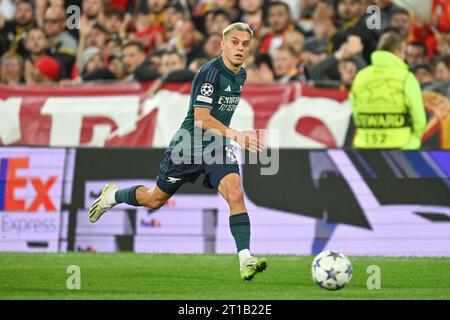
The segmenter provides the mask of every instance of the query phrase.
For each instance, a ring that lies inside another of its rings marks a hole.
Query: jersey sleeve
[[[193,103],[194,108],[197,107],[201,107],[213,109],[217,102],[219,96],[220,86],[220,77],[219,70],[214,68],[209,68],[206,70],[200,69],[194,86]]]

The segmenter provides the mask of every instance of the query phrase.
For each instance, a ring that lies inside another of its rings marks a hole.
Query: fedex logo
[[[44,207],[45,211],[49,212],[57,211],[56,207],[49,195],[50,190],[57,180],[57,176],[51,176],[45,181],[38,177],[24,177],[18,175],[18,170],[28,169],[30,159],[27,157],[19,157],[15,158],[0,158],[0,211],[19,211],[36,212],[39,208]],[[34,199],[26,201],[23,197],[17,195],[18,192],[27,188],[31,184],[35,192]]]

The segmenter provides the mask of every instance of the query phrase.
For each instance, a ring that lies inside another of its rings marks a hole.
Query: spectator
[[[155,93],[159,88],[162,84],[167,83],[190,82],[194,79],[195,73],[191,70],[186,68],[186,58],[182,55],[174,51],[169,51],[164,53],[162,57],[162,62],[160,70],[161,78],[156,81],[155,82],[150,90],[150,93]]]
[[[34,62],[32,76],[32,82],[44,86],[53,86],[59,79],[60,67],[59,62],[55,59],[47,55],[46,55],[39,58]]]
[[[164,39],[169,39],[175,36],[175,31],[176,23],[179,21],[183,21],[185,17],[185,14],[183,8],[179,5],[171,5],[166,8],[163,23],[164,31],[165,35]]]
[[[176,37],[171,39],[167,47],[168,49],[172,49],[177,51],[183,54],[187,57],[187,63],[190,64],[193,60],[197,58],[202,57],[202,43],[203,37],[195,28],[194,23],[190,20],[185,20],[178,23],[176,27]]]
[[[208,28],[208,35],[213,34],[217,34],[215,33],[221,34],[224,29],[229,25],[233,22],[232,21],[231,18],[227,12],[221,9],[215,9],[212,14],[211,17],[211,26],[209,30]]]
[[[106,44],[108,37],[107,31],[100,23],[96,22],[92,24],[86,19],[81,19],[80,38],[77,56],[77,60],[76,65],[78,69],[74,68],[72,74],[72,78],[76,78],[79,72],[80,62],[84,53],[86,48],[95,47],[100,49],[104,63],[108,57],[105,54],[107,53]]]
[[[121,53],[122,43],[121,39],[117,37],[109,37],[107,40],[106,44],[103,51],[103,56],[107,58],[108,59],[114,55]]]
[[[161,47],[164,43],[164,28],[160,25],[156,23],[156,15],[146,15],[140,13],[137,17],[135,25],[135,32],[131,35],[130,40],[137,40],[141,42],[146,50],[146,53],[149,53],[155,49]]]
[[[149,95],[155,94],[161,87],[165,83],[169,83],[190,82],[194,79],[195,73],[190,70],[186,68],[186,57],[179,53],[175,51],[165,51],[162,56],[161,65],[159,69],[160,76],[151,86],[148,91]]]
[[[17,85],[23,83],[23,76],[24,64],[23,59],[19,54],[10,52],[3,55],[1,59],[1,84],[12,85]]]
[[[435,0],[434,2],[433,0],[432,11],[432,17],[431,22],[436,28],[439,32],[443,32],[445,29],[450,28],[450,0]]]
[[[292,20],[289,7],[288,5],[282,2],[271,2],[268,9],[268,20],[270,31],[262,40],[260,48],[260,52],[272,54],[278,48],[282,45],[283,39],[283,34],[290,30],[295,29],[295,26]]]
[[[34,27],[27,33],[25,39],[24,43],[26,51],[26,56],[24,64],[24,75],[26,84],[33,84],[33,66],[36,61],[40,58],[44,56],[49,54],[49,43],[44,31],[38,27]]]
[[[87,65],[85,74],[83,76],[83,82],[94,81],[100,81],[104,82],[111,81],[121,81],[125,79],[126,73],[121,54],[113,54],[109,59],[107,67],[101,65],[102,63],[100,59],[93,60],[89,61]]]
[[[192,71],[193,73],[197,73],[200,68],[209,61],[207,58],[197,58],[189,64],[188,69]]]
[[[222,10],[226,12],[227,16],[229,17],[231,22],[237,21],[239,18],[239,11],[237,7],[237,0],[213,0],[213,6]],[[221,32],[223,29],[219,31]]]
[[[450,28],[448,28],[438,35],[437,40],[437,52],[442,55],[446,54],[450,54]]]
[[[157,25],[162,26],[164,22],[165,10],[169,4],[169,0],[147,0],[147,5],[149,12],[149,14],[153,16]]]
[[[331,40],[332,48],[333,52],[338,50],[342,44],[346,42],[348,37],[352,35],[360,37],[363,44],[363,51],[362,55],[367,62],[369,62],[371,54],[375,49],[376,43],[375,35],[367,28],[366,19],[364,15],[367,6],[363,0],[339,0],[338,7],[338,11],[339,17],[342,21],[338,33],[333,36]]]
[[[276,81],[279,83],[286,83],[292,81],[299,81],[299,73],[297,67],[298,62],[298,58],[295,53],[290,47],[286,46],[281,46],[280,48],[276,49],[273,55],[273,67]]]
[[[412,28],[410,15],[408,11],[402,8],[397,8],[392,14],[389,23],[389,27],[397,29],[401,36],[402,36],[407,40],[405,41],[409,42],[412,40],[411,31],[411,26]]]
[[[314,38],[309,38],[311,39],[306,40],[301,53],[301,63],[307,68],[324,60],[327,56],[326,47],[323,42],[319,40]]]
[[[170,74],[175,71],[184,70],[186,67],[186,58],[182,55],[179,53],[175,51],[166,51],[162,56],[161,61],[161,65],[159,69],[159,72],[162,77],[166,77]]]
[[[361,55],[363,48],[360,37],[355,36],[350,36],[347,40],[347,42],[343,44],[339,50],[330,55],[325,59],[311,66],[309,70],[309,75],[310,79],[315,80],[317,85],[319,81],[327,80],[326,84],[329,85],[338,86],[342,84],[349,86],[353,80],[356,74],[356,71],[360,70],[368,65],[367,64]],[[334,80],[334,82],[329,82],[329,80]]]
[[[450,55],[445,55],[443,56],[438,58],[435,63],[434,74],[435,72],[435,79],[438,81],[450,81]]]
[[[403,60],[405,59],[406,43],[401,36],[392,32],[382,34],[377,50],[372,55],[372,65],[359,72],[351,88],[350,97],[356,129],[356,134],[354,140],[354,146],[358,148],[373,149],[399,148],[404,149],[419,149],[426,124],[426,117],[420,85]]]
[[[439,46],[440,36],[437,36],[438,33],[443,31],[450,27],[450,0],[434,0],[431,7],[431,21],[430,25],[426,24],[423,20],[416,16],[414,20],[414,24],[411,32],[413,37],[414,41],[420,42],[426,45],[428,49],[429,57],[430,59],[435,53]]]
[[[21,0],[17,2],[17,8],[14,20],[12,21],[6,21],[2,18],[0,18],[0,55],[3,55],[7,51],[17,51],[22,57],[26,57],[26,50],[23,41],[27,32],[32,28],[36,26],[33,3],[31,1]]]
[[[406,54],[406,62],[407,62],[409,66],[411,66],[419,64],[423,64],[428,62],[428,50],[426,46],[422,43],[418,42],[414,42],[407,45]]]
[[[83,18],[88,20],[91,24],[95,22],[101,22],[103,19],[104,5],[103,0],[83,0],[82,5],[82,14]]]
[[[317,11],[321,10],[319,6],[327,5],[325,3],[319,0],[300,0],[301,15],[300,20],[300,24],[301,28],[307,32],[308,32],[312,31],[314,25],[313,18]]]
[[[348,88],[350,88],[355,78],[358,71],[358,67],[357,63],[354,59],[351,59],[347,60],[343,60],[338,63],[339,80],[341,84]]]
[[[103,59],[101,51],[98,47],[88,47],[83,53],[80,63],[79,68],[79,72],[82,78],[85,79],[86,75],[95,71],[103,67]]]
[[[220,34],[211,34],[206,40],[203,46],[203,55],[209,60],[210,60],[221,55],[221,47],[222,35]]]
[[[119,9],[115,8],[107,8],[104,12],[104,18],[102,21],[102,25],[106,31],[109,35],[121,38],[126,38],[126,25],[128,22],[128,20],[125,20],[125,16],[124,12]]]
[[[336,17],[336,11],[335,6],[333,1],[326,1],[318,4],[314,13],[313,18],[313,24],[311,28],[312,32],[313,32],[312,36],[324,42],[325,43],[329,43],[334,35],[338,32],[334,21]]]
[[[375,30],[379,32],[379,35],[381,35],[387,27],[388,27],[392,17],[397,11],[397,10],[401,8],[399,7],[395,4],[394,4],[392,0],[375,0],[375,5],[377,5],[380,9],[381,17],[381,26],[380,30]]]
[[[302,33],[296,30],[290,30],[284,34],[283,37],[283,45],[289,46],[296,54],[299,59],[301,54],[305,40],[305,39]]]
[[[107,40],[109,36],[108,32],[101,24],[96,22],[92,26],[89,33],[87,34],[85,46],[90,47],[97,47],[101,49],[105,48]]]
[[[148,65],[149,67],[154,70],[159,70],[159,69],[161,65],[162,56],[166,50],[156,50],[158,51],[154,51],[147,57]]]
[[[126,76],[126,71],[125,66],[123,62],[123,58],[122,54],[115,54],[110,57],[110,59],[108,65],[108,70],[114,75],[117,80],[124,80]]]
[[[241,15],[239,20],[248,24],[254,32],[257,35],[261,29],[263,25],[264,17],[263,9],[262,8],[263,4],[263,0],[239,0],[239,8],[241,12]]]
[[[150,68],[146,59],[145,49],[141,43],[137,41],[131,41],[124,44],[122,48],[123,58],[123,62],[128,76],[128,81],[135,81],[144,82],[152,80],[158,78],[159,76],[158,72]]]
[[[27,83],[33,83],[32,76],[35,60],[47,54],[59,62],[60,78],[66,83],[79,83],[83,81],[122,81],[124,69],[128,80],[144,80],[159,78],[163,53],[175,51],[186,57],[186,64],[196,71],[204,63],[204,59],[212,59],[220,54],[221,30],[236,19],[249,23],[255,33],[250,44],[253,53],[246,60],[249,82],[258,83],[292,80],[323,86],[338,85],[345,78],[346,86],[350,83],[355,70],[360,70],[368,61],[380,35],[388,31],[395,31],[403,35],[409,44],[406,53],[406,62],[414,70],[421,82],[428,84],[433,78],[423,65],[441,56],[450,55],[450,22],[446,11],[450,4],[450,0],[433,0],[431,24],[427,25],[404,9],[397,6],[394,0],[190,0],[184,2],[168,0],[79,0],[75,2],[62,0],[5,0],[0,2],[0,12],[4,12],[6,19],[0,14],[0,53],[17,52],[24,58],[23,74]],[[277,48],[288,46],[295,54],[297,67],[291,69],[288,75],[280,76],[280,67],[283,56],[291,57],[286,51],[277,54],[277,76],[270,67]],[[66,30],[66,13],[63,7],[70,4],[82,5],[82,14],[79,30]],[[91,47],[97,47],[101,52],[92,57],[93,65],[99,64],[98,69],[78,75],[80,63],[86,50]],[[369,30],[366,23],[369,16],[365,11],[370,4],[378,5],[381,10],[381,30]],[[349,54],[348,39],[359,36],[363,53]],[[36,25],[42,26],[48,39],[41,37],[40,31],[32,31],[28,51],[25,44],[26,34]],[[444,62],[432,67],[440,78],[445,78],[446,68]],[[145,50],[142,58],[139,49],[133,46],[127,50],[123,44],[140,41]],[[434,26],[440,33],[432,34],[430,26]],[[47,42],[46,48],[39,48]],[[65,81],[69,77],[75,81]],[[140,62],[139,66],[134,65],[136,61]]]
[[[210,34],[212,29],[214,28],[213,23],[213,18],[216,10],[211,9],[206,12],[205,13],[202,20],[202,26],[201,33],[207,36]]]
[[[52,56],[57,57],[61,67],[61,78],[66,78],[70,77],[70,73],[75,62],[78,48],[77,40],[69,33],[65,31],[66,27],[66,13],[63,7],[55,6],[51,6],[45,11],[44,20],[44,30],[48,38],[49,44],[49,49]]]
[[[33,62],[42,56],[47,54],[49,47],[49,42],[47,37],[43,29],[37,27],[33,27],[26,35],[25,40],[25,47],[27,51],[27,58],[31,59]]]
[[[47,8],[45,12],[44,23],[44,30],[49,40],[50,44],[50,48],[54,50],[54,52],[63,53],[71,55],[75,55],[77,51],[78,47],[77,40],[65,30],[66,28],[66,20],[67,18],[66,13],[63,7],[52,6]]]
[[[432,68],[427,64],[419,64],[412,66],[411,70],[414,74],[418,80],[422,87],[431,83],[435,81]]]
[[[263,53],[255,55],[253,65],[249,68],[247,68],[247,83],[273,83],[275,78],[274,76],[272,62],[270,55]]]

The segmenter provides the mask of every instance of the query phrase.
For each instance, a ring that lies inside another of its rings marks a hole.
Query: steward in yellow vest
[[[381,37],[377,50],[371,54],[372,65],[361,70],[357,75],[353,83],[349,97],[352,107],[356,131],[353,143],[354,147],[368,149],[420,149],[422,136],[426,125],[426,115],[420,85],[414,74],[410,72],[408,66],[404,61],[406,43],[398,33],[388,32]]]

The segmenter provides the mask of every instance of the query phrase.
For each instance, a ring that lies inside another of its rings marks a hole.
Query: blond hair
[[[222,33],[223,37],[225,37],[230,31],[234,30],[243,31],[249,33],[252,38],[253,36],[253,32],[249,25],[245,23],[241,22],[239,22],[231,24],[224,29]]]
[[[404,37],[399,34],[395,32],[385,32],[381,37],[378,44],[377,49],[378,50],[389,51],[393,53],[397,50],[401,50],[402,46],[405,41]]]

